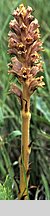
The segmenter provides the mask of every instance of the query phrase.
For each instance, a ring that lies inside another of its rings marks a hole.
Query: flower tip
[[[36,24],[38,24],[38,21],[35,17],[34,22]]]
[[[22,2],[19,6],[20,10],[24,8],[23,7],[25,8],[23,3]]]
[[[28,12],[32,12],[32,7],[28,6],[27,10]]]
[[[23,18],[27,15],[26,14],[27,11],[24,5],[25,4],[20,4],[19,9],[20,12]]]

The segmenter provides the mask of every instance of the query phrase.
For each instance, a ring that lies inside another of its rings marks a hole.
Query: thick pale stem
[[[28,178],[27,173],[29,165],[29,133],[30,119],[31,116],[30,111],[30,97],[28,92],[28,88],[25,83],[23,86],[23,106],[21,114],[22,118],[22,132],[21,147],[21,153],[20,168],[20,196],[24,195],[22,196],[26,195],[26,200],[27,198],[28,193],[27,195],[27,193],[26,182],[28,186]],[[25,173],[26,175],[26,180],[25,177]]]

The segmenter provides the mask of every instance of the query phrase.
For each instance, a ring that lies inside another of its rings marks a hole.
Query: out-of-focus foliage
[[[9,22],[12,17],[12,13],[15,8],[22,2],[26,5],[28,5],[32,6],[34,16],[38,19],[40,26],[41,37],[43,42],[44,51],[42,57],[42,58],[44,62],[43,68],[44,66],[44,75],[45,87],[42,89],[38,89],[31,97],[31,117],[30,136],[30,140],[32,144],[32,149],[30,157],[30,176],[29,191],[30,199],[50,199],[50,0],[38,0],[25,1],[7,0],[4,0],[0,1],[0,199],[16,199],[18,193],[19,185],[19,163],[18,161],[20,153],[21,143],[21,125],[20,108],[21,110],[20,104],[16,96],[15,95],[11,95],[9,90],[10,88],[10,84],[13,82],[18,84],[19,86],[18,80],[13,77],[8,75],[8,69],[7,65],[9,61],[10,63],[10,58],[7,53],[8,47],[8,38],[9,26]]]

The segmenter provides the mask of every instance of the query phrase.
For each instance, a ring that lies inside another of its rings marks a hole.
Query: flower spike
[[[43,71],[42,66],[42,64],[40,52],[42,49],[42,43],[40,38],[39,27],[38,20],[31,15],[32,11],[32,8],[28,6],[27,10],[23,4],[21,4],[13,13],[14,19],[10,21],[10,30],[11,30],[8,35],[9,37],[9,42],[8,46],[9,48],[9,52],[12,56],[13,53],[15,56],[16,57],[11,58],[11,62],[10,66],[9,73],[13,73],[13,75],[17,74],[16,75],[21,83],[25,83],[24,82],[28,83],[29,87],[29,91],[30,93],[30,88],[32,81],[31,79],[31,82],[29,86],[29,77],[31,73],[32,75],[32,79],[36,80],[37,80],[37,73],[41,71]],[[36,88],[38,88],[39,84],[38,85],[39,79],[37,83],[36,81]],[[44,83],[41,79],[41,88],[44,84]],[[32,85],[33,91],[34,93],[34,88]],[[40,72],[39,75],[40,77]],[[21,76],[21,80],[20,78]],[[24,78],[25,76],[25,80]],[[43,77],[42,78],[43,80]]]

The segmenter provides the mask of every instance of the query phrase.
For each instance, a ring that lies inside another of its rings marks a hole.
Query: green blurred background
[[[3,199],[16,199],[17,197],[18,192],[19,188],[19,165],[18,161],[20,153],[21,143],[21,123],[20,110],[21,108],[18,100],[16,96],[15,95],[11,95],[9,91],[11,82],[17,83],[17,85],[19,85],[18,80],[13,77],[8,75],[8,68],[7,64],[8,64],[10,60],[10,55],[9,57],[7,52],[8,48],[8,41],[9,23],[12,18],[12,13],[15,8],[21,3],[24,3],[26,6],[29,5],[33,8],[33,15],[38,19],[40,26],[41,37],[43,42],[44,51],[42,55],[42,58],[44,62],[44,66],[43,64],[44,69],[43,76],[44,74],[45,87],[42,89],[39,88],[31,97],[31,115],[30,136],[30,140],[32,144],[31,148],[30,163],[30,172],[29,193],[30,199],[41,200],[46,199],[50,200],[50,0],[33,0],[29,1],[5,0],[1,0],[0,3],[0,200]]]

